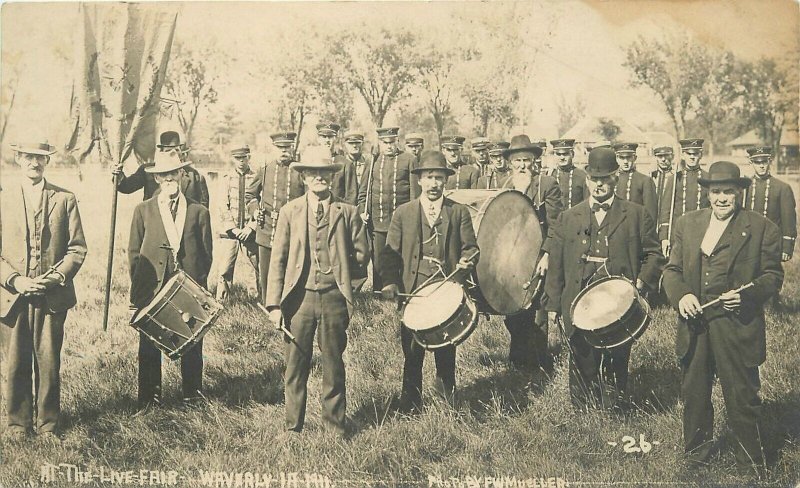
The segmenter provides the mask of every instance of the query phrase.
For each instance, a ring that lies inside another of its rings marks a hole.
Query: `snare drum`
[[[633,283],[625,277],[617,276],[609,276],[593,282],[578,294],[572,303],[570,312],[573,326],[583,333],[588,343],[597,348],[607,349],[623,345],[636,339],[644,333],[651,319],[650,305],[640,294]]]
[[[427,284],[415,292],[415,296],[407,301],[402,312],[402,318],[404,325],[410,329],[416,341],[424,348],[430,350],[451,345],[455,346],[466,340],[476,327],[478,319],[477,308],[474,301],[466,294],[462,285],[454,281],[447,281],[439,280]]]
[[[182,270],[178,270],[166,283],[153,299],[149,305],[139,310],[132,320],[131,325],[144,334],[163,352],[172,360],[179,358],[189,349],[198,343],[215,321],[223,308],[212,295]]]

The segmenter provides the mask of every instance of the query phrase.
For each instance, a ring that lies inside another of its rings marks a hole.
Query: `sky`
[[[571,100],[578,94],[586,101],[588,115],[624,119],[641,127],[662,127],[668,122],[656,97],[646,89],[631,89],[629,72],[623,67],[624,47],[640,35],[653,36],[663,32],[684,31],[713,46],[728,49],[746,59],[778,55],[800,42],[800,8],[794,0],[553,0],[518,4],[520,8],[532,8],[534,20],[525,27],[525,45],[507,47],[523,57],[535,51],[534,74],[523,89],[525,131],[545,137],[556,136],[557,100],[562,95]],[[313,31],[344,32],[353,25],[398,26],[435,33],[450,22],[452,12],[490,16],[498,14],[497,4],[486,2],[225,2],[187,2],[154,6],[159,8],[178,7],[180,14],[175,38],[193,45],[213,45],[229,56],[232,79],[243,80],[249,67],[239,54],[251,51],[270,59],[294,54],[276,50],[277,39],[299,39]],[[72,69],[66,59],[71,53],[77,10],[76,2],[3,4],[0,11],[0,43],[2,50],[0,77],[4,84],[10,70],[19,69],[20,82],[6,142],[25,136],[33,130],[51,133],[50,140],[66,138]],[[220,100],[241,104],[243,111],[256,110],[257,88],[233,82],[227,93],[220,93]],[[469,28],[458,35],[469,36]],[[545,44],[548,49],[534,49]]]

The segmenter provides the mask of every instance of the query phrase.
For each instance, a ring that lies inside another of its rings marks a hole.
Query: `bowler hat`
[[[181,138],[180,134],[176,131],[169,130],[171,131],[165,131],[160,134],[159,139],[160,143],[156,145],[159,150],[166,151],[178,148],[185,152],[188,152],[189,148],[184,145]]]
[[[321,145],[317,146],[308,146],[302,153],[301,161],[291,163],[290,168],[299,171],[307,170],[311,169],[337,171],[343,166],[339,163],[335,163],[330,148]]]
[[[40,155],[48,156],[54,154],[57,149],[46,141],[39,142],[29,143],[30,142],[23,143],[11,144],[10,147],[15,151],[21,153]]]
[[[535,159],[542,155],[543,149],[539,146],[531,143],[530,138],[526,134],[513,136],[508,148],[503,150],[503,157],[508,158],[513,154],[519,152],[527,152],[533,154]]]
[[[192,162],[186,161],[182,161],[179,155],[176,151],[169,151],[167,152],[156,152],[154,156],[154,164],[145,166],[144,170],[148,173],[158,174],[171,172],[189,165]]]
[[[437,170],[445,172],[449,176],[456,172],[448,166],[445,157],[441,152],[434,150],[425,150],[420,157],[420,162],[418,166],[410,171],[415,174],[418,174],[425,170]]]
[[[614,174],[619,168],[616,158],[616,154],[614,150],[608,147],[602,147],[598,148],[595,148],[590,151],[588,157],[588,163],[585,170],[590,177],[602,177]]]
[[[748,187],[751,182],[749,178],[741,177],[739,167],[735,163],[727,161],[717,161],[710,166],[708,172],[708,177],[704,178],[702,177],[697,180],[699,184],[706,187],[715,183],[733,183],[742,188]]]

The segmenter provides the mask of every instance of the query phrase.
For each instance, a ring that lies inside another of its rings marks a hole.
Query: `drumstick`
[[[282,317],[281,319],[280,326],[280,330],[293,342],[297,345],[296,339],[288,328],[286,328],[283,322]],[[257,306],[269,317],[269,312],[263,304],[257,301]],[[299,350],[299,345],[298,348]]]
[[[410,298],[423,297],[423,295],[414,294],[406,293],[400,293],[399,291],[396,295],[400,297],[406,297]],[[376,295],[381,295],[382,293],[381,291],[375,290],[372,292]]]
[[[467,268],[461,268],[457,266],[453,272],[448,275],[431,290],[426,296],[430,295],[437,291],[443,284],[452,278],[455,274],[461,270]],[[476,257],[480,252],[478,248],[468,259],[469,262]]]
[[[753,282],[750,282],[734,290],[730,290],[722,295],[734,293],[738,293],[755,285]],[[701,310],[716,304],[720,302],[722,298],[717,298],[712,300],[701,306]]]

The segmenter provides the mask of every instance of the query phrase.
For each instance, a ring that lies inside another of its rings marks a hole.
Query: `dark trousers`
[[[746,366],[737,351],[744,345],[734,343],[727,331],[735,325],[722,317],[710,321],[706,330],[698,334],[683,363],[681,395],[684,403],[683,430],[685,451],[691,460],[701,462],[708,460],[713,442],[713,427],[714,411],[711,399],[714,374],[718,377],[721,385],[729,424],[735,437],[733,443],[736,460],[741,464],[761,463],[762,459],[760,420],[761,412],[761,401],[759,397],[760,382],[758,367]]]
[[[346,417],[346,377],[343,355],[347,345],[347,336],[346,332],[349,321],[346,299],[337,287],[324,291],[313,291],[305,290],[297,297],[291,298],[283,311],[287,325],[296,339],[295,343],[286,338],[285,354],[286,358],[286,369],[284,377],[285,389],[286,426],[288,430],[301,431],[304,424],[307,399],[307,383],[311,368],[311,362],[315,332],[320,351],[323,373],[321,398],[323,422],[339,433],[344,434]]]
[[[553,368],[553,359],[548,352],[548,326],[547,313],[543,310],[538,310],[531,308],[514,315],[507,316],[503,319],[510,336],[509,360],[512,365],[521,369],[535,369],[540,368],[547,372],[551,372]]]
[[[401,342],[404,358],[401,399],[401,408],[406,409],[420,409],[422,405],[422,378],[424,359],[426,350],[414,340],[412,331],[401,324]],[[448,402],[452,403],[454,397],[455,385],[456,349],[454,345],[435,349],[434,354],[436,369],[436,387],[439,392]]]
[[[383,287],[382,279],[380,275],[382,268],[381,253],[386,244],[387,236],[387,232],[373,231],[372,234],[372,256],[373,290],[381,291]]]
[[[574,406],[583,409],[589,407],[612,408],[618,406],[621,400],[625,400],[628,375],[628,367],[632,343],[627,344],[610,349],[599,349],[592,346],[587,342],[580,331],[575,331],[569,339],[570,354],[569,383],[571,399]]]
[[[271,249],[270,247],[258,246],[258,279],[261,295],[260,300],[265,304],[267,285],[268,273],[270,265]]]
[[[162,356],[160,351],[149,338],[140,332],[139,340],[138,363],[138,397],[139,405],[143,406],[152,403],[159,403],[161,399],[162,372],[161,367]],[[184,400],[193,400],[201,397],[203,361],[202,352],[203,343],[202,338],[197,344],[185,352],[180,360],[180,364],[182,383],[182,391]]]
[[[51,314],[46,312],[40,299],[20,297],[13,313],[15,317],[6,317],[5,322],[13,323],[13,327],[2,326],[2,339],[5,346],[5,359],[7,370],[5,389],[5,402],[7,414],[7,422],[10,430],[32,431],[34,413],[38,432],[52,432],[57,429],[60,412],[60,357],[64,334],[64,324],[67,312]]]

